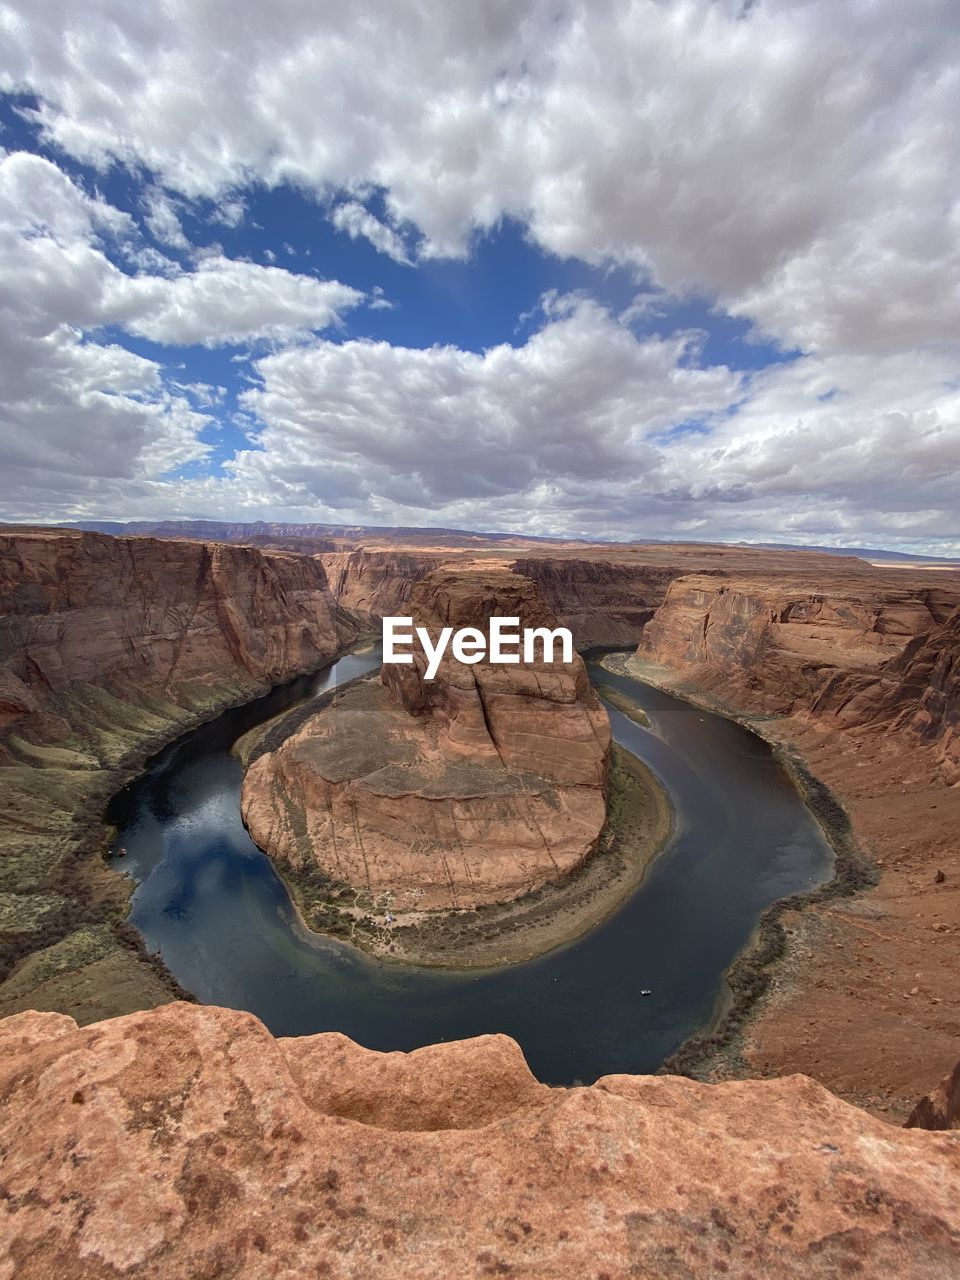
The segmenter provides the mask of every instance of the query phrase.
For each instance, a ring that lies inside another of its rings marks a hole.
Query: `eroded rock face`
[[[645,630],[640,653],[688,676],[693,685],[740,709],[792,715],[842,730],[864,728],[895,732],[907,742],[935,748],[948,784],[960,778],[960,585],[928,586],[879,579],[872,582],[866,571],[853,578],[838,573],[833,580],[797,578],[782,583],[758,577],[711,578],[693,574],[671,583],[664,603]]]
[[[4,1151],[0,1275],[21,1280],[128,1278],[135,1280],[176,1280],[211,1275],[411,1278],[497,1275],[578,1280],[584,1277],[752,1275],[810,1279],[850,1274],[930,1280],[955,1274],[960,1242],[960,1135],[893,1128],[836,1099],[804,1076],[709,1086],[679,1078],[610,1076],[589,1088],[549,1089],[533,1080],[514,1042],[499,1035],[402,1054],[373,1054],[334,1034],[278,1042],[251,1014],[175,1003],[81,1029],[63,1015],[25,1013],[0,1023],[0,1142]]]
[[[546,604],[573,633],[578,647],[583,648],[593,645],[636,645],[644,627],[664,600],[668,584],[685,570],[668,565],[622,562],[585,557],[554,558],[522,558],[515,561],[515,570],[533,581]]]
[[[952,1072],[942,1080],[938,1087],[920,1099],[906,1122],[906,1127],[934,1130],[960,1130],[960,1061]]]
[[[875,864],[879,883],[868,894],[834,899],[785,918],[789,951],[767,999],[745,1033],[746,1060],[762,1075],[804,1070],[841,1094],[904,1120],[932,1075],[945,1073],[957,1059],[958,999],[954,976],[960,964],[960,696],[960,579],[956,573],[878,570],[865,566],[766,576],[754,572],[709,579],[695,574],[673,583],[637,656],[661,664],[649,674],[681,692],[741,713],[781,713],[758,719],[756,729],[794,758],[798,756],[847,811],[859,849]]]
[[[813,702],[826,680],[837,673],[873,673],[901,654],[910,640],[927,635],[957,596],[956,592],[909,589],[880,580],[871,582],[867,570],[850,580],[844,575],[788,578],[736,576],[726,578],[693,574],[671,583],[664,603],[646,628],[641,649],[665,665],[691,672],[700,687],[716,691],[737,705],[764,712],[789,713]]]
[[[170,997],[171,989],[115,929],[128,890],[97,856],[107,840],[99,821],[108,798],[139,759],[204,718],[330,659],[359,633],[357,622],[335,602],[319,560],[244,547],[47,530],[0,533],[0,891],[8,908],[0,921],[0,1012],[27,1007],[65,1007],[87,1020]]]
[[[948,785],[960,782],[960,606],[908,641],[901,651],[877,672],[839,673],[824,684],[810,712],[817,719],[835,718],[844,727],[862,727],[886,730],[917,746],[931,748]]]
[[[319,557],[330,584],[330,588],[337,602],[350,611],[373,621],[388,616],[403,615],[414,584],[437,567],[443,554],[421,553],[413,551],[370,551],[358,549],[326,553]]]
[[[577,868],[594,848],[604,822],[610,741],[609,722],[578,655],[571,663],[462,664],[447,653],[433,681],[425,681],[426,658],[418,646],[413,665],[384,665],[381,683],[363,682],[342,693],[277,749],[255,760],[244,779],[243,817],[259,846],[296,870],[316,864],[335,879],[379,894],[389,892],[396,907],[462,907],[510,899]],[[485,627],[491,614],[520,617],[522,626],[556,626],[529,579],[502,571],[435,571],[412,587],[408,613],[435,637],[441,625]]]
[[[3,704],[9,717],[73,683],[124,683],[174,694],[190,681],[276,681],[320,664],[357,633],[356,624],[334,601],[322,563],[315,559],[239,546],[47,531],[0,536],[0,670],[3,676]]]

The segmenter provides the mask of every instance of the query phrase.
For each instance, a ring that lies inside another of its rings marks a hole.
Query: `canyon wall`
[[[323,565],[316,559],[229,545],[51,532],[0,536],[0,664],[8,690],[0,711],[7,723],[72,684],[117,682],[173,694],[194,681],[274,681],[318,665],[357,631],[352,618],[334,602]]]
[[[675,1077],[607,1076],[591,1087],[549,1088],[534,1081],[514,1040],[494,1035],[392,1055],[371,1052],[334,1033],[276,1041],[252,1015],[227,1009],[173,1004],[81,1029],[63,1015],[27,1013],[0,1022],[0,1145],[5,1153],[0,1274],[24,1280],[64,1277],[176,1280],[206,1276],[454,1277],[507,1276],[543,1280],[626,1277],[771,1276],[800,1280],[855,1275],[923,1280],[956,1275],[960,1242],[960,1134],[894,1128],[842,1102],[806,1077],[706,1085]]]
[[[742,711],[783,715],[823,722],[838,730],[865,729],[895,733],[905,742],[932,748],[949,784],[960,779],[960,581],[928,584],[922,577],[867,571],[856,575],[834,574],[833,580],[805,575],[778,580],[759,576],[708,577],[694,574],[673,581],[663,603],[646,628],[639,652],[680,675],[690,686]]]
[[[596,645],[625,646],[638,643],[644,627],[665,599],[667,588],[682,570],[666,565],[647,565],[571,555],[564,557],[523,557],[514,562],[514,569],[534,582],[546,604],[571,631],[579,649]]]
[[[578,654],[570,662],[460,663],[447,651],[433,680],[425,680],[426,656],[416,643],[411,665],[384,664],[381,683],[366,681],[343,692],[252,763],[243,784],[242,813],[256,842],[294,874],[317,868],[337,882],[362,888],[394,910],[467,907],[514,898],[577,869],[594,848],[604,823],[610,740],[609,722]],[[521,627],[557,626],[531,581],[507,570],[436,570],[414,584],[405,608],[436,639],[442,626],[485,628],[491,615],[519,617]]]
[[[332,598],[322,564],[318,560],[242,547],[57,531],[0,534],[0,877],[0,1011],[28,1006],[69,1008],[84,1018],[170,998],[171,986],[136,954],[137,936],[122,923],[129,886],[96,856],[105,842],[100,816],[109,796],[149,752],[199,721],[298,673],[317,668],[358,635],[358,623]]]
[[[775,950],[784,952],[758,1015],[743,1038],[747,1069],[778,1074],[798,1068],[877,1112],[905,1117],[925,1078],[943,1075],[953,1064],[960,1035],[960,1001],[954,976],[960,969],[960,579],[952,572],[894,571],[864,567],[778,575],[731,573],[722,578],[689,575],[675,581],[644,635],[634,664],[637,674],[745,718],[780,750],[789,766],[811,773],[833,793],[823,810],[835,835],[850,817],[852,834],[878,879],[875,889],[852,898],[839,895],[804,911],[787,911],[777,928]]]
[[[410,551],[370,551],[358,549],[323,554],[319,557],[335,600],[343,607],[375,624],[385,616],[406,616],[413,585],[451,556],[447,554]]]

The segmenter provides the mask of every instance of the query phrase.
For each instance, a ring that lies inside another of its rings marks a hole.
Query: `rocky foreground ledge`
[[[0,1022],[0,1146],[2,1153],[0,1276],[27,1280],[116,1278],[281,1277],[561,1277],[882,1276],[931,1280],[956,1274],[960,1253],[960,1133],[895,1129],[844,1103],[805,1077],[709,1085],[671,1077],[608,1076],[590,1088],[552,1089],[534,1081],[514,1041],[498,1035],[401,1054],[373,1054],[336,1033],[279,1041],[247,1013],[178,1003],[81,1028],[65,1014],[23,1013]]]

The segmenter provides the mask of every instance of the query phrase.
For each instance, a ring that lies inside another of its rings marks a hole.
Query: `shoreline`
[[[649,867],[668,845],[673,829],[673,807],[665,790],[648,767],[619,744],[613,744],[607,820],[596,849],[565,879],[547,884],[517,899],[472,909],[401,913],[391,925],[384,920],[390,905],[369,899],[354,887],[329,885],[332,890],[355,895],[350,907],[331,903],[328,896],[312,910],[303,901],[310,884],[290,874],[289,869],[270,859],[288,892],[298,918],[312,937],[345,942],[386,963],[404,966],[458,970],[501,968],[523,963],[576,941],[607,919],[640,887]]]
[[[178,981],[159,953],[150,952],[140,931],[129,921],[130,900],[138,885],[112,854],[118,830],[106,817],[115,799],[146,772],[157,758],[227,712],[238,710],[302,679],[316,677],[350,652],[361,651],[371,640],[363,634],[352,643],[332,654],[319,664],[294,671],[277,684],[263,678],[246,685],[235,682],[203,690],[196,688],[192,705],[174,704],[153,693],[141,704],[128,702],[126,728],[139,721],[151,725],[137,733],[138,740],[113,764],[101,766],[93,777],[76,774],[84,788],[72,806],[72,827],[65,852],[61,856],[70,868],[70,888],[82,910],[75,922],[42,945],[28,948],[16,959],[0,980],[0,1018],[28,1008],[61,1011],[68,1005],[80,1025],[171,1000],[197,1002],[197,998]],[[88,964],[121,966],[116,999],[92,998],[85,974]],[[89,934],[97,935],[100,946],[91,948]],[[70,963],[78,955],[85,957],[81,965]],[[37,970],[37,980],[24,981]]]
[[[769,993],[779,966],[788,956],[788,937],[780,918],[790,911],[804,911],[819,904],[863,892],[879,883],[878,869],[858,843],[850,817],[833,792],[815,776],[800,753],[767,736],[759,725],[781,719],[775,716],[751,717],[686,687],[679,678],[673,684],[669,670],[622,651],[599,656],[596,663],[612,673],[645,683],[713,714],[723,715],[766,742],[817,822],[834,853],[834,875],[813,890],[780,898],[762,911],[749,939],[724,973],[725,989],[721,990],[709,1022],[680,1045],[658,1068],[658,1074],[679,1074],[702,1080],[754,1075],[743,1055],[743,1039],[749,1023],[761,1012],[761,1002]]]

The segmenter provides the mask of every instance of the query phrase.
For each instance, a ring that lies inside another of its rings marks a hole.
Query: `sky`
[[[955,0],[503,0],[353,0],[350,5],[248,0],[0,0],[0,520],[203,518],[456,527],[590,538],[780,541],[960,555],[960,9]]]

